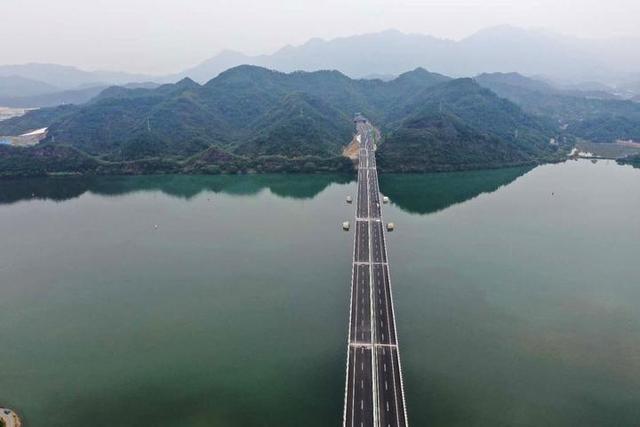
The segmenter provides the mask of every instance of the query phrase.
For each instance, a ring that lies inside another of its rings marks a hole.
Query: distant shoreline
[[[122,177],[145,176],[217,176],[270,175],[275,174],[296,175],[300,174],[315,175],[323,175],[338,174],[355,175],[355,169],[330,170],[266,170],[258,171],[254,169],[242,170],[234,172],[226,172],[208,173],[204,171],[195,171],[185,172],[177,169],[165,171],[161,170],[143,172],[127,171],[108,173],[102,173],[93,171],[81,172],[73,171],[45,172],[37,174],[4,174],[0,172],[0,180],[16,180],[34,178],[79,177]],[[398,170],[381,170],[380,175],[397,174],[412,175],[474,171],[505,169],[524,166],[541,166],[547,164],[558,164],[573,160],[616,160],[619,165],[634,164],[623,159],[613,159],[601,157],[591,158],[569,158],[539,162],[519,162],[497,165],[472,165],[473,167],[455,167],[451,165],[442,165],[438,168],[419,170],[402,171]]]

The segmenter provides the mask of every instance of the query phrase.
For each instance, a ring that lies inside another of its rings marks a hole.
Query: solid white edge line
[[[355,259],[355,255],[357,234],[354,229],[354,240],[352,258],[352,265],[351,284],[350,293],[349,316],[347,343],[346,373],[345,384],[344,405],[343,414],[343,427],[347,427],[347,416],[348,398],[349,376],[351,346],[350,345],[351,341],[352,313],[353,295],[353,291],[355,272],[355,265],[353,262]],[[358,195],[356,198],[355,215],[353,216],[357,216]],[[356,182],[356,190],[358,194],[358,185]]]
[[[392,313],[393,319],[396,348],[396,352],[398,361],[398,368],[402,399],[403,403],[403,411],[405,426],[409,426],[404,386],[400,351],[399,340],[397,330],[397,324],[395,314],[395,306],[393,296],[390,268],[390,263],[388,250],[386,254],[387,268],[387,272],[389,284],[389,292],[391,300]],[[383,225],[382,229],[384,245],[386,251],[387,247],[386,232],[384,225]],[[382,207],[381,209],[381,220],[382,218]]]

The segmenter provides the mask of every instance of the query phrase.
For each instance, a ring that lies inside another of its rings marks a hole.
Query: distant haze
[[[319,0],[303,2],[299,0],[255,1],[245,0],[58,0],[3,0],[0,30],[0,64],[39,62],[66,64],[89,69],[108,69],[157,75],[176,72],[198,63],[225,49],[237,50],[252,55],[270,53],[288,44],[299,45],[314,37],[327,39],[394,28],[406,33],[429,34],[440,38],[461,39],[483,28],[504,24],[528,28],[544,28],[553,32],[587,38],[640,37],[640,3],[636,0],[518,0],[440,0],[428,1],[406,0],[387,1],[377,0]]]

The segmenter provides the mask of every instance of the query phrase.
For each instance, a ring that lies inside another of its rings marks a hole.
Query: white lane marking
[[[373,192],[378,190],[377,174],[375,158],[373,151],[375,147],[371,140],[371,133],[368,127],[363,126],[359,129],[365,137],[365,142],[363,150],[363,154],[365,155],[363,163],[366,167],[360,172],[363,179],[359,184],[361,190],[366,190],[366,194],[363,194],[363,201],[365,196],[369,202],[362,208],[369,210],[367,229],[362,232],[367,232],[367,236],[361,236],[363,242],[368,244],[369,271],[371,272],[372,264],[387,265],[386,261],[386,249],[384,245],[384,239],[381,243],[380,241],[382,228],[381,209],[380,205],[374,207],[374,203],[379,200],[379,194]],[[372,312],[371,323],[375,326],[375,311],[373,305],[374,300],[370,291],[372,286],[370,277],[369,293],[371,300],[369,307]],[[384,262],[371,263],[371,252],[372,242],[375,251],[375,255],[380,256]],[[374,424],[376,423],[377,413],[378,399],[374,399]],[[376,343],[372,341],[373,348],[380,345],[383,349],[384,354],[384,346],[396,346],[393,344],[388,344]],[[381,296],[380,287],[385,286],[385,296],[389,290],[386,283],[381,283],[378,288],[379,297]],[[375,384],[376,372],[372,369],[373,379]],[[385,304],[384,308],[388,311],[392,308]],[[373,390],[375,398],[378,390],[375,387]],[[378,218],[372,218],[372,210]],[[381,298],[378,298],[378,302],[382,306]],[[376,230],[370,230],[376,224]],[[378,278],[380,277],[380,272],[376,271]],[[387,408],[389,408],[389,403],[387,400]],[[384,311],[379,308],[379,312]],[[389,427],[392,425],[385,423]],[[385,364],[385,373],[386,371],[386,362]],[[385,323],[380,320],[381,324]],[[364,262],[360,264],[368,264]],[[365,256],[365,253],[360,254]],[[388,382],[386,386],[388,389]]]
[[[364,342],[357,341],[349,343],[349,346],[355,348],[365,348],[369,350],[373,347],[372,346],[370,342]],[[377,344],[377,346],[381,346],[384,344]]]

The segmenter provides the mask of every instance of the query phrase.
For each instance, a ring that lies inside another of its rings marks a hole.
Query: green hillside
[[[561,158],[558,150],[553,147],[548,148],[542,144],[532,147],[503,139],[489,133],[482,132],[470,126],[453,114],[434,111],[423,113],[403,122],[401,126],[387,136],[378,153],[378,166],[384,172],[410,172],[447,171],[503,167],[532,164],[545,161],[553,161]]]
[[[341,157],[343,147],[350,141],[354,131],[352,116],[360,111],[381,128],[387,137],[380,150],[381,162],[386,170],[421,171],[505,166],[556,159],[563,150],[548,143],[558,132],[547,122],[527,114],[510,101],[501,98],[469,79],[453,79],[418,68],[389,82],[378,80],[354,80],[336,71],[281,73],[254,66],[240,66],[227,71],[202,86],[188,79],[151,89],[108,88],[87,104],[31,112],[20,118],[0,123],[0,134],[48,126],[48,137],[35,149],[24,149],[16,154],[27,167],[31,156],[38,156],[43,147],[65,147],[71,157],[86,156],[87,163],[80,168],[76,160],[67,162],[68,172],[93,173],[218,173],[286,171],[345,171],[351,168],[349,161]],[[33,164],[34,173],[62,172],[59,158],[50,170],[41,155]]]
[[[514,104],[481,87],[470,79],[458,79],[444,83],[422,93],[400,109],[390,113],[391,120],[396,122],[382,144],[379,153],[379,166],[385,171],[411,172],[456,170],[501,167],[557,160],[562,158],[564,151],[550,143],[558,131],[545,122],[528,115]]]
[[[299,157],[308,155],[321,156],[331,155],[340,156],[344,144],[350,140],[353,129],[349,116],[333,108],[321,100],[299,92],[288,95],[251,125],[256,135],[249,142],[241,143],[235,151],[240,154],[252,156],[267,155],[281,155],[287,157]]]
[[[595,142],[614,142],[619,139],[640,141],[640,103],[626,100],[596,99],[584,94],[556,89],[544,83],[513,73],[506,74],[497,73],[479,75],[475,79],[478,83],[494,92],[500,96],[513,102],[522,107],[527,113],[552,120],[563,128],[566,135],[581,138]]]
[[[71,105],[56,107],[44,108],[27,112],[25,115],[2,121],[0,121],[0,135],[5,136],[16,136],[34,130],[50,126],[53,123],[66,117],[71,115],[77,111],[78,107]]]

